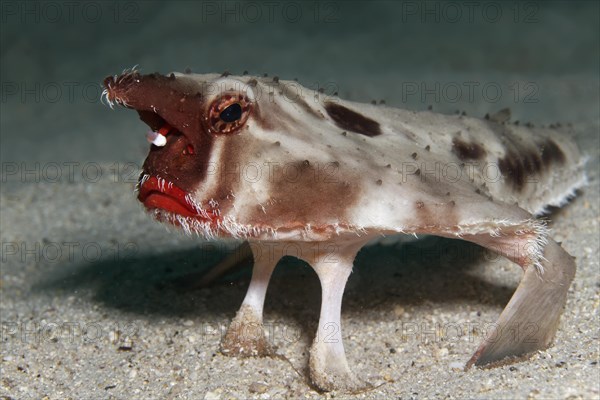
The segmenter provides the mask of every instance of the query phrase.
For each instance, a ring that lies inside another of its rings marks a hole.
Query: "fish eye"
[[[239,103],[235,103],[226,107],[220,114],[220,119],[225,122],[228,123],[234,122],[240,119],[242,115],[242,108],[240,104]]]
[[[252,102],[246,94],[241,92],[227,92],[213,101],[211,105],[206,119],[209,132],[217,134],[230,134],[237,133],[245,124],[252,110]]]

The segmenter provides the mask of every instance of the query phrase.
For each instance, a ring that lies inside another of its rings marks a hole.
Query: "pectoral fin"
[[[479,366],[492,366],[521,358],[535,351],[547,348],[551,343],[555,335],[566,300],[567,292],[575,273],[576,266],[573,258],[553,240],[549,240],[545,246],[541,263],[543,268],[541,273],[532,266],[526,267],[524,275],[516,291],[510,301],[501,314],[494,328],[466,365],[466,370],[474,365]]]

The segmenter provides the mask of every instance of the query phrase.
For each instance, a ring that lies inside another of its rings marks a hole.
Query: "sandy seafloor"
[[[68,14],[68,3],[50,2],[56,9],[6,0],[2,2],[1,51],[2,106],[1,111],[1,336],[0,399],[148,399],[311,398],[550,398],[591,399],[600,397],[599,334],[599,83],[599,11],[597,2],[474,3],[472,20],[464,2],[452,2],[454,10],[432,1],[433,13],[419,14],[421,2],[345,2],[275,4],[253,3],[254,10],[237,2],[188,2],[88,2]],[[430,104],[440,112],[451,113],[459,109],[476,116],[510,106],[514,119],[542,124],[571,122],[579,145],[590,158],[587,167],[590,183],[570,205],[552,215],[552,236],[577,259],[578,269],[553,347],[535,354],[530,360],[490,370],[460,370],[480,342],[481,328],[495,321],[519,281],[520,268],[503,259],[489,259],[475,245],[431,238],[408,245],[366,247],[359,255],[343,301],[343,332],[348,359],[356,375],[379,387],[357,395],[316,393],[307,382],[307,356],[318,318],[320,295],[317,277],[305,264],[290,262],[279,265],[268,292],[265,317],[270,336],[282,358],[236,359],[218,353],[220,335],[240,305],[248,283],[248,270],[207,288],[191,290],[177,280],[212,266],[227,249],[169,231],[146,216],[131,192],[147,148],[144,126],[130,110],[111,111],[99,103],[97,84],[106,76],[138,63],[144,72],[192,69],[197,72],[266,73],[339,92],[343,98],[361,101],[384,98],[388,105],[420,110]],[[486,95],[478,89],[469,97],[465,82],[502,88],[500,96]],[[502,11],[500,19],[481,14],[491,6]],[[457,86],[464,88],[458,102],[450,91]],[[421,91],[421,83],[434,88],[435,96]]]

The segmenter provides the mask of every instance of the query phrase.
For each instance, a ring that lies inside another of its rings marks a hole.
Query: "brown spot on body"
[[[521,157],[517,153],[513,151],[509,151],[505,156],[505,157],[499,160],[498,164],[500,171],[507,180],[512,183],[514,189],[518,191],[522,190],[524,186],[525,182],[525,166]]]
[[[505,149],[504,157],[498,159],[497,165],[507,184],[511,186],[513,190],[520,191],[524,188],[528,175],[539,172],[539,160],[540,150],[531,140],[527,140],[528,144],[523,142],[524,136],[514,131],[513,125],[499,124],[493,120],[487,123],[488,128],[493,131]],[[480,193],[479,188],[475,191]]]
[[[544,165],[548,165],[555,162],[558,163],[564,163],[566,159],[565,155],[556,143],[552,139],[547,139],[540,147],[541,154]]]
[[[452,144],[452,150],[460,160],[464,161],[467,160],[477,160],[483,158],[486,154],[485,149],[479,144],[472,142],[468,143],[464,141],[457,137],[454,137]]]
[[[514,140],[511,136],[507,135],[507,152],[503,158],[498,160],[498,164],[500,171],[512,185],[514,189],[518,191],[522,190],[529,176],[536,175],[548,170],[554,164],[563,164],[566,160],[565,155],[558,145],[551,139],[543,139],[542,143],[528,145],[524,145]]]
[[[535,150],[529,150],[523,154],[523,162],[528,173],[539,173],[542,169],[542,160],[540,156],[539,151]]]
[[[258,226],[270,226],[284,229],[293,227],[320,226],[326,226],[336,224],[343,224],[348,222],[348,212],[358,200],[361,189],[349,183],[353,181],[353,175],[344,171],[332,163],[332,168],[324,170],[318,166],[314,166],[304,160],[298,160],[287,164],[285,168],[273,174],[273,181],[269,186],[271,202],[265,206],[265,212],[259,210],[249,216],[249,223]]]
[[[343,129],[348,130],[371,137],[377,136],[381,134],[381,131],[379,123],[341,105],[334,103],[326,103],[325,108],[328,114],[339,127]]]

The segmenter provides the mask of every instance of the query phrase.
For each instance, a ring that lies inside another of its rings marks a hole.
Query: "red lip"
[[[180,215],[187,217],[191,217],[212,222],[216,220],[217,216],[211,211],[207,210],[200,215],[193,205],[188,201],[186,192],[173,184],[173,183],[160,178],[153,176],[144,181],[139,190],[138,199],[148,209],[162,209]]]

